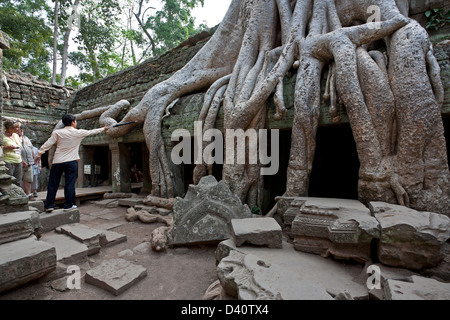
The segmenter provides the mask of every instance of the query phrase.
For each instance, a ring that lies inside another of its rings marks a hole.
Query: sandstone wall
[[[45,81],[38,80],[36,76],[16,70],[13,70],[9,73],[4,72],[2,82],[3,88],[2,92],[3,98],[3,116],[26,120],[25,123],[25,134],[31,138],[35,144],[41,144],[46,141],[53,129],[55,124],[61,119],[62,115],[66,113],[67,107],[65,104],[68,98],[74,93],[74,89],[58,86],[54,86]]]

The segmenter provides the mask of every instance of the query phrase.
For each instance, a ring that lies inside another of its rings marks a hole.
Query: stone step
[[[282,248],[282,231],[280,226],[274,218],[266,218],[260,217],[262,218],[235,219],[231,219],[231,223],[232,235],[235,242],[236,246],[240,247],[245,243],[260,246],[266,246],[270,248]]]
[[[8,213],[0,215],[0,244],[2,244],[18,240],[27,238],[41,230],[39,215],[36,211],[25,211],[23,212],[16,212]]]
[[[54,210],[53,212],[40,214],[40,219],[43,230],[43,232],[49,232],[55,230],[57,227],[68,224],[79,223],[80,221],[80,215],[79,210],[75,209],[76,210],[65,211],[62,209],[58,210]]]
[[[57,261],[66,265],[79,264],[87,262],[89,249],[86,245],[66,235],[58,234],[54,232],[50,232],[43,235],[41,240],[46,242],[54,246],[56,250]]]
[[[57,228],[55,231],[59,233],[65,234],[85,244],[89,249],[88,255],[92,255],[98,253],[102,247],[106,247],[118,244],[127,240],[127,236],[112,231],[96,229],[79,223],[74,224],[66,225]]]
[[[100,245],[103,247],[108,247],[127,241],[127,236],[113,231],[107,230],[103,230],[102,232],[104,233],[105,237],[100,239]]]
[[[28,238],[0,245],[0,293],[12,289],[28,282],[42,277],[52,272],[56,268],[57,260],[57,253],[53,245],[44,241],[39,241],[33,236]]]
[[[79,241],[87,246],[89,250],[88,255],[96,254],[100,251],[101,247],[101,242],[103,243],[107,241],[104,232],[87,226],[79,223],[74,224],[64,225],[55,229],[56,233],[61,233],[71,237],[74,239]]]

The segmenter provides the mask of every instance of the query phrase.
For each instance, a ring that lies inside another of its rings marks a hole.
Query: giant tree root
[[[144,124],[144,133],[149,152],[149,166],[152,183],[152,196],[174,198],[173,176],[161,132],[163,120],[173,102],[181,96],[200,91],[207,92],[199,120],[205,122],[205,128],[212,128],[221,105],[224,113],[224,131],[226,138],[228,130],[265,129],[268,100],[271,96],[275,99],[276,112],[275,120],[279,120],[286,114],[283,93],[283,80],[292,69],[296,69],[297,75],[295,87],[294,118],[286,191],[286,196],[307,196],[316,146],[316,134],[319,122],[323,73],[328,70],[325,98],[330,100],[330,113],[335,121],[339,121],[338,102],[347,112],[361,163],[359,189],[360,199],[364,201],[386,201],[450,215],[450,176],[440,108],[443,98],[443,91],[439,76],[439,66],[433,55],[427,33],[418,23],[405,17],[406,10],[399,11],[395,0],[233,0],[223,21],[213,36],[189,63],[171,77],[150,89],[138,105],[127,113],[122,122],[134,121],[138,124]],[[261,202],[263,178],[258,171],[264,164],[236,163],[224,163],[222,175],[232,191],[244,202],[251,206]],[[115,117],[128,105],[124,101],[107,111],[101,122],[110,125],[116,123]],[[135,126],[124,126],[109,130],[110,137],[118,137],[131,131]],[[195,181],[212,169],[208,162],[196,166]],[[369,6],[376,6],[380,11],[380,22],[371,22]],[[247,155],[252,146],[246,146]]]
[[[147,224],[156,223],[163,223],[167,226],[163,227],[159,227],[153,230],[151,237],[151,245],[152,249],[158,252],[165,251],[167,244],[168,238],[168,234],[173,227],[173,216],[171,215],[163,216],[155,214],[152,214],[144,210],[137,211],[133,208],[128,208],[125,217],[127,221],[132,222],[136,221],[140,221]]]

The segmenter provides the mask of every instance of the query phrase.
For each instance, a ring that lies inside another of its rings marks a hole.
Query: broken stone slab
[[[272,218],[266,218],[262,217],[260,218],[238,219],[232,219],[231,222],[232,235],[235,242],[236,246],[240,247],[245,243],[260,246],[266,246],[270,248],[282,248],[282,231],[280,225]]]
[[[8,213],[0,215],[0,244],[14,241],[27,238],[33,235],[39,236],[42,231],[42,227],[40,222],[39,215],[36,211],[26,211],[22,212],[16,212]]]
[[[52,233],[43,234],[42,240],[52,245],[56,248],[57,261],[63,264],[68,265],[76,264],[77,265],[87,262],[89,249],[86,245],[66,235],[60,234]]]
[[[228,295],[241,299],[256,299],[261,298],[302,300],[331,299],[346,291],[355,299],[368,299],[368,291],[365,281],[360,281],[360,276],[363,266],[355,264],[344,264],[332,259],[324,259],[317,255],[296,251],[291,243],[283,241],[283,248],[275,250],[270,248],[249,246],[237,247],[232,238],[219,243],[216,252],[216,259],[218,267],[218,275],[220,274],[221,283]],[[238,253],[231,256],[232,252]]]
[[[54,230],[58,227],[64,225],[76,223],[80,223],[80,215],[79,210],[75,210],[65,211],[62,209],[56,210],[50,213],[44,213],[40,214],[40,220],[43,228],[43,232],[49,232]]]
[[[34,201],[29,201],[28,203],[29,207],[33,207],[37,209],[40,212],[44,212],[45,210],[44,203],[45,202],[36,200]]]
[[[149,212],[151,214],[158,214],[162,216],[166,216],[172,213],[174,211],[167,209],[154,206],[141,205],[137,205],[134,207],[137,211],[142,210]]]
[[[232,237],[230,222],[233,219],[252,218],[251,212],[247,205],[241,203],[240,199],[230,191],[228,184],[223,180],[219,182],[212,176],[205,176],[200,181],[198,185],[190,185],[187,193],[184,199],[177,197],[173,210],[174,223],[173,227],[168,234],[168,243],[173,246],[206,243],[217,243],[221,241]]]
[[[450,300],[450,283],[445,283],[432,279],[413,275],[409,282],[397,280],[387,280],[384,289],[385,295],[388,300]]]
[[[371,260],[371,245],[373,238],[379,238],[379,225],[377,220],[371,216],[370,210],[357,200],[322,198],[298,198],[291,203],[291,207],[287,211],[284,217],[295,214],[292,224],[291,232],[294,237],[294,245],[296,250],[320,255],[324,257],[332,256],[337,259],[352,260],[363,263]]]
[[[107,199],[96,201],[90,201],[90,203],[92,203],[101,207],[106,208],[115,208],[119,206],[118,201],[119,200],[114,198],[112,199]]]
[[[143,200],[143,204],[149,206],[154,206],[160,208],[164,208],[169,210],[173,210],[174,205],[177,200],[174,198],[169,198],[169,199],[157,197],[150,195]]]
[[[85,244],[89,248],[88,255],[97,254],[101,248],[101,243],[108,244],[104,231],[98,230],[79,223],[74,224],[66,225],[59,227],[54,231],[65,234]]]
[[[284,269],[275,264],[273,265],[267,263],[256,255],[248,254],[244,254],[236,251],[232,251],[229,256],[222,259],[217,268],[218,272],[218,276],[221,284],[227,294],[240,300],[334,300],[323,287],[305,278],[298,274],[288,273],[284,272]]]
[[[278,215],[282,218],[282,220],[285,225],[290,227],[296,214],[296,211],[295,211],[287,216],[286,215],[286,214],[288,210],[291,206],[297,207],[301,207],[303,204],[305,200],[301,200],[297,197],[287,197],[281,196],[283,197],[276,197],[275,199],[277,202],[277,211]],[[297,201],[294,203],[292,202]]]
[[[98,266],[86,272],[85,278],[85,282],[103,289],[117,296],[119,295],[134,285],[147,276],[147,271],[145,267],[137,265],[123,259],[112,259],[104,262]]]
[[[118,202],[119,206],[129,207],[133,207],[137,205],[143,204],[143,199],[141,198],[126,198],[122,199],[119,199]]]
[[[46,242],[37,240],[35,236],[29,238],[7,243],[0,245],[0,293],[17,287],[30,281],[38,279],[52,272],[56,268],[57,258],[57,254],[54,246]]]
[[[139,254],[149,254],[151,249],[151,243],[149,242],[143,242],[132,249],[133,251]]]
[[[414,270],[418,270],[438,266],[444,259],[443,246],[450,237],[450,218],[444,215],[434,213],[417,211],[403,206],[395,205],[382,202],[370,202],[369,206],[375,218],[379,221],[380,227],[380,238],[377,249],[377,255],[380,262],[386,265],[406,268]]]
[[[138,195],[134,193],[105,193],[104,195],[104,199],[108,200],[112,199],[116,200],[117,199],[131,198],[135,198],[139,196]]]
[[[103,233],[104,237],[100,237],[100,243],[101,247],[109,247],[127,241],[127,236],[113,231],[105,230],[100,231]]]

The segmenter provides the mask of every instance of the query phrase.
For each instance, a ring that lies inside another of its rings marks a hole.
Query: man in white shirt
[[[75,185],[77,177],[79,155],[78,151],[82,140],[88,136],[98,134],[105,131],[109,131],[110,127],[106,127],[92,130],[88,130],[76,129],[77,124],[75,116],[69,114],[63,116],[62,121],[65,127],[59,130],[55,130],[50,137],[39,150],[35,161],[38,161],[43,154],[56,144],[56,148],[50,173],[45,206],[47,212],[53,211],[55,206],[55,200],[62,174],[65,173],[65,181],[64,194],[65,198],[64,209],[68,210],[76,208],[75,203]]]

